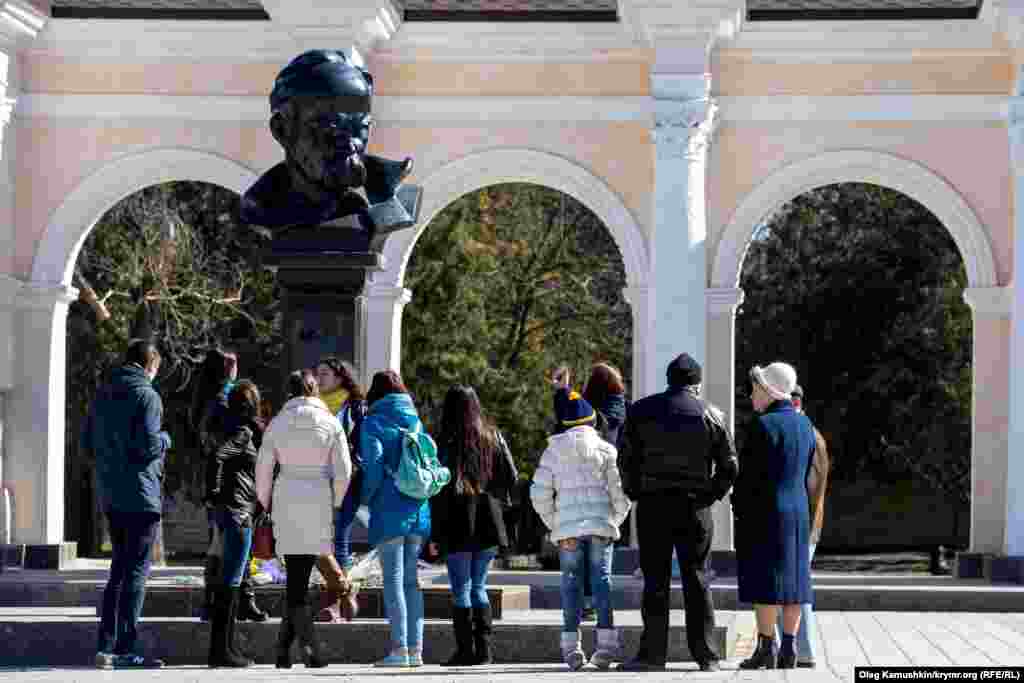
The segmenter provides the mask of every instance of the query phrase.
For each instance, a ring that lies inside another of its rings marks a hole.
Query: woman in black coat
[[[502,512],[518,476],[508,445],[495,427],[485,420],[476,392],[472,387],[458,385],[449,389],[444,402],[439,453],[441,462],[452,471],[452,480],[431,502],[431,512],[434,552],[448,553],[447,563],[454,603],[453,619],[457,651],[444,665],[455,666],[491,663],[491,610],[486,590],[487,573],[498,548],[507,548],[509,543]]]
[[[756,415],[748,427],[739,462],[740,471],[732,496],[735,519],[739,600],[754,605],[758,627],[758,646],[752,657],[739,665],[743,669],[794,668],[796,660],[794,638],[799,626],[802,605],[813,603],[808,545],[810,526],[806,481],[815,448],[815,433],[809,419],[794,408],[790,396],[796,385],[796,371],[786,363],[774,363],[764,368],[756,367],[751,370],[752,398]],[[781,604],[783,613],[783,635],[781,649],[776,654],[774,636],[778,608]]]

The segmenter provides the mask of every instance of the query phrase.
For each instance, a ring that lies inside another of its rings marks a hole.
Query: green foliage
[[[577,380],[584,381],[593,362],[607,361],[628,374],[631,364],[631,314],[620,292],[625,285],[624,265],[612,238],[598,218],[574,199],[546,187],[506,183],[468,194],[452,203],[433,220],[419,240],[408,267],[405,284],[413,291],[413,300],[405,310],[403,325],[403,375],[430,430],[439,428],[444,394],[455,383],[471,384],[477,389],[485,408],[509,441],[521,470],[531,474],[553,422],[550,371],[555,365],[568,364]]]
[[[165,422],[176,444],[169,456],[167,485],[171,492],[183,484],[191,494],[198,495],[200,471],[187,427],[192,375],[208,348],[219,345],[233,346],[243,355],[242,370],[247,375],[259,374],[262,365],[275,371],[282,341],[273,273],[259,266],[258,251],[264,238],[237,221],[239,197],[229,190],[203,183],[175,182],[145,188],[121,201],[101,217],[84,244],[76,265],[76,285],[92,289],[110,312],[110,320],[100,321],[93,307],[81,300],[72,305],[68,315],[67,394],[71,449],[77,441],[77,428],[107,370],[119,363],[127,343],[133,337],[155,335],[164,361],[157,382],[165,401]]]
[[[962,501],[969,500],[971,361],[971,312],[961,298],[967,277],[954,241],[939,221],[921,205],[897,192],[865,183],[828,186],[804,194],[779,209],[758,232],[744,262],[741,284],[746,296],[737,316],[737,424],[743,424],[751,412],[747,372],[752,365],[784,360],[795,365],[806,394],[806,409],[828,442],[836,474],[849,479],[865,474],[884,480],[917,476]]]

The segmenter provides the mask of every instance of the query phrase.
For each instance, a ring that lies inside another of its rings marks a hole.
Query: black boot
[[[290,614],[299,644],[303,660],[306,668],[322,668],[327,666],[327,662],[322,657],[318,641],[314,633],[313,616],[308,605],[294,608],[289,608]]]
[[[290,650],[296,635],[295,627],[291,617],[291,608],[285,606],[277,641],[276,650],[276,660],[275,667],[281,669],[290,669],[292,666]]]
[[[234,633],[234,623],[236,616],[238,593],[238,588],[224,587],[218,592],[211,622],[210,647],[208,657],[208,665],[212,668],[245,668],[252,665],[252,661],[239,656],[233,650],[229,641],[229,636]]]
[[[237,598],[232,598],[229,605],[230,609],[229,617],[227,623],[228,630],[227,639],[227,647],[230,653],[234,654],[237,659],[248,662],[247,666],[251,666],[255,662],[251,658],[247,657],[240,647],[237,637],[237,628],[238,614],[240,610],[241,600],[241,593],[237,587],[231,591]]]
[[[492,639],[492,615],[491,606],[472,608],[473,624],[473,635],[476,664],[493,664]]]
[[[241,585],[241,590],[238,619],[240,621],[265,622],[270,616],[257,605],[255,592],[252,585],[251,578],[251,563],[247,561]]]
[[[796,668],[796,663],[795,636],[791,635],[783,634],[780,648],[777,660],[777,669],[791,669]]]
[[[739,665],[739,669],[774,669],[776,666],[776,661],[777,655],[774,635],[770,636],[759,634],[757,647],[755,651],[749,659],[742,661]]]
[[[442,666],[469,666],[477,663],[474,648],[472,609],[452,606],[452,617],[456,647],[456,651],[450,659],[442,663]]]
[[[222,576],[221,559],[213,555],[206,555],[204,565],[204,603],[199,612],[200,621],[209,621],[212,617],[216,597],[222,582]]]

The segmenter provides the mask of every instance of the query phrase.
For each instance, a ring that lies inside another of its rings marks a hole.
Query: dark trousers
[[[673,549],[677,555],[683,587],[687,641],[693,660],[700,662],[720,659],[713,643],[715,624],[708,574],[713,525],[710,507],[699,509],[691,508],[677,496],[643,496],[638,507],[638,532],[640,563],[644,578],[642,609],[644,628],[640,656],[653,664],[666,662]]]
[[[107,515],[113,552],[109,578],[103,596],[97,651],[116,654],[136,654],[137,626],[142,610],[145,594],[145,585],[151,566],[150,555],[155,541],[160,521],[160,514],[148,512],[123,512],[108,510]]]
[[[293,608],[305,606],[308,601],[309,581],[312,569],[317,561],[317,555],[285,555],[286,571],[286,602],[288,607]]]

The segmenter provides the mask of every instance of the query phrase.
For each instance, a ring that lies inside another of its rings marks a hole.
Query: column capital
[[[702,159],[718,124],[717,105],[711,98],[679,101],[675,100],[655,100],[655,118],[652,136],[659,158],[672,159],[685,159],[694,161]]]
[[[25,311],[47,311],[56,306],[66,306],[77,299],[79,291],[73,287],[57,283],[44,283],[30,282],[24,284],[19,290],[15,299],[15,305],[18,310]]]
[[[705,292],[706,303],[708,312],[714,316],[718,316],[726,314],[730,315],[734,315],[737,307],[743,302],[745,294],[743,290],[739,288],[708,288]]]
[[[362,294],[365,298],[396,300],[404,304],[411,301],[412,291],[404,287],[385,284],[381,284],[367,283]]]
[[[402,14],[392,0],[346,0],[343,8],[317,0],[263,0],[262,4],[273,21],[286,27],[303,50],[320,48],[326,45],[342,45],[341,49],[358,65],[365,66],[366,57],[378,44],[388,42],[402,25]]]
[[[1011,316],[1013,305],[1013,286],[1004,287],[974,287],[964,288],[963,299],[971,308],[974,315],[988,317],[1007,318]]]

